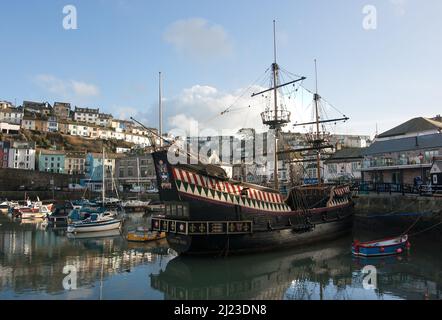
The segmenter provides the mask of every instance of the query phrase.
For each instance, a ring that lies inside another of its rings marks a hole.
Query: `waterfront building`
[[[98,191],[102,189],[103,173],[103,157],[102,153],[88,153],[86,156],[85,167],[84,171],[85,176],[85,180],[83,181],[83,185],[88,186],[90,190],[94,191]],[[123,155],[109,154],[105,153],[104,169],[105,173],[106,189],[108,190],[112,189],[113,185],[112,177],[115,177],[115,165],[116,159]]]
[[[7,168],[8,166],[9,151],[10,147],[10,142],[6,141],[0,141],[0,168]]]
[[[93,124],[97,123],[99,116],[99,108],[95,109],[89,108],[83,108],[75,107],[74,115],[73,120],[76,121],[80,122]]]
[[[430,170],[433,164],[434,157],[442,154],[442,123],[440,117],[432,118],[419,117],[410,120],[400,125],[377,136],[372,144],[365,150],[362,171],[362,180],[368,182],[373,182],[403,184],[415,184],[416,180],[420,180],[424,183],[428,183],[430,178]]]
[[[113,116],[110,114],[99,113],[98,117],[95,123],[96,125],[104,127],[110,127],[112,122]]]
[[[63,120],[58,120],[58,132],[62,134],[69,134],[69,121],[65,119]]]
[[[133,125],[130,129],[131,129],[131,133],[137,135],[141,135],[148,136],[152,135],[152,131],[153,132],[157,134],[158,134],[157,129],[153,129],[148,130],[142,127],[137,125]]]
[[[71,107],[70,103],[59,102],[55,102],[53,107],[54,113],[54,114],[58,119],[62,120],[66,120],[70,118],[71,108]]]
[[[76,136],[89,137],[89,125],[86,123],[79,122],[73,121],[68,121],[68,134]]]
[[[0,110],[0,122],[4,122],[12,124],[16,124],[20,125],[21,121],[23,117],[23,108],[7,107],[2,107]],[[5,103],[3,106],[10,106]]]
[[[53,113],[53,109],[51,105],[47,102],[42,102],[24,101],[23,104],[24,111],[30,113],[34,113],[39,114],[43,116],[48,116],[52,114]]]
[[[99,137],[100,139],[107,140],[112,138],[112,133],[114,131],[110,128],[104,127],[100,127],[99,129],[98,127],[98,131]]]
[[[110,139],[121,140],[125,140],[125,133],[121,132],[118,132],[114,130],[111,130],[110,133]]]
[[[0,133],[9,134],[18,134],[20,131],[20,125],[16,124],[12,124],[7,122],[0,122]]]
[[[156,176],[153,159],[150,154],[139,156],[141,155],[130,155],[126,157],[117,159],[115,163],[115,170],[117,177],[118,185],[123,189],[127,191],[136,187],[140,186],[141,192],[153,188],[156,184]]]
[[[87,133],[88,137],[95,139],[98,139],[100,136],[100,127],[98,125],[92,124],[88,124],[87,127]]]
[[[48,130],[48,121],[46,117],[38,115],[35,119],[35,131],[43,132],[47,132]]]
[[[124,135],[124,140],[127,142],[135,144],[135,145],[143,147],[147,147],[151,146],[151,141],[150,137],[142,135],[130,134],[129,135],[128,133]]]
[[[61,174],[65,173],[65,152],[61,150],[40,150],[38,153],[38,171],[42,172],[46,172],[57,173]]]
[[[47,132],[58,132],[58,124],[57,117],[55,116],[49,116],[47,120],[47,127],[46,125]]]
[[[0,102],[0,110],[13,108],[15,107],[11,102],[2,100]]]
[[[125,120],[116,119],[112,119],[111,122],[111,127],[116,131],[114,132],[121,133],[128,132],[128,130],[133,124],[133,122]]]
[[[35,142],[19,142],[17,141],[13,143],[13,147],[9,149],[8,164],[9,168],[29,170],[35,170],[35,164],[36,158],[35,160],[36,153],[35,146]]]
[[[347,148],[339,150],[335,153],[329,158],[324,161],[324,178],[326,182],[359,181],[361,180],[361,171],[362,167],[363,155],[365,148]]]
[[[66,152],[65,157],[65,162],[64,166],[65,170],[66,173],[72,175],[83,175],[85,172],[85,170],[86,152]]]
[[[35,130],[35,119],[36,119],[35,115],[24,115],[24,116],[21,122],[21,128],[27,130]]]
[[[346,148],[364,148],[370,145],[371,141],[370,136],[362,135],[354,135],[336,134],[332,134],[330,137],[330,143],[334,145],[337,150],[343,149]]]

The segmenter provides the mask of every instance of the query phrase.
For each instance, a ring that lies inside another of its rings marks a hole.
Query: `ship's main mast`
[[[274,93],[274,103],[273,110],[267,108],[261,115],[263,124],[268,125],[270,129],[275,131],[274,144],[274,188],[279,191],[278,166],[278,140],[281,130],[281,128],[290,123],[290,117],[291,113],[282,105],[278,108],[278,89],[283,87],[306,79],[304,76],[296,80],[283,84],[279,84],[279,66],[277,62],[276,37],[276,23],[274,19],[273,24],[273,33],[274,61],[272,65],[273,81],[273,87],[258,93],[254,93],[252,97],[271,91]]]
[[[315,90],[314,99],[315,103],[316,121],[316,140],[319,145],[321,143],[320,128],[319,124],[320,124],[319,108],[318,106],[320,97],[318,93],[318,86],[317,67],[317,63],[316,59],[314,60],[315,66]],[[320,156],[320,149],[317,149],[317,158],[316,156],[317,164],[317,177],[318,185],[322,184],[321,183],[321,179]]]

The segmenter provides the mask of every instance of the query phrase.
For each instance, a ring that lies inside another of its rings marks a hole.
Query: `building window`
[[[328,170],[330,174],[337,174],[337,165],[335,164],[328,164]]]
[[[361,166],[359,162],[352,162],[352,169],[353,173],[355,171],[360,171],[361,167]]]

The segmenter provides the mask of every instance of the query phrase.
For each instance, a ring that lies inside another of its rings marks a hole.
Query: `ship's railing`
[[[253,225],[252,221],[183,221],[158,218],[152,218],[152,230],[162,232],[186,235],[212,235],[235,234],[249,234],[253,233]]]
[[[353,185],[353,190],[357,190],[358,193],[361,194],[373,192],[380,194],[381,193],[388,193],[390,194],[397,193],[405,194],[428,195],[442,194],[442,186],[422,184],[418,185],[407,184],[387,183],[365,182],[361,182]]]

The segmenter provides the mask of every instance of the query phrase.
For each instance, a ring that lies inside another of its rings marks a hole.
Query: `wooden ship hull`
[[[351,189],[347,186],[315,186],[293,189],[287,198],[272,189],[230,180],[222,174],[219,168],[213,166],[193,165],[172,165],[167,161],[167,151],[155,152],[154,157],[160,196],[165,205],[164,215],[152,217],[152,227],[153,231],[166,232],[169,246],[180,254],[201,254],[222,255],[273,250],[334,239],[350,231],[352,227],[354,205],[351,199]]]

